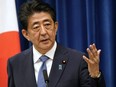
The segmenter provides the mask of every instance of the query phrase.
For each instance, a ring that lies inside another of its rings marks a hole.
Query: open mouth
[[[40,41],[43,43],[48,43],[49,39],[44,39]]]

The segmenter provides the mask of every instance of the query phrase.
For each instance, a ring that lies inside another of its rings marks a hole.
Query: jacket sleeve
[[[98,78],[91,78],[89,74],[88,69],[87,63],[83,60],[82,61],[80,69],[80,86],[83,87],[106,87],[105,82],[103,75],[103,73],[100,74],[102,75]]]
[[[82,58],[81,60],[79,72],[79,77],[80,87],[91,87],[90,83],[90,79],[88,69],[87,64]]]
[[[98,78],[91,78],[90,76],[91,82],[92,87],[106,87],[105,82],[103,75],[103,73],[100,74],[102,75]]]

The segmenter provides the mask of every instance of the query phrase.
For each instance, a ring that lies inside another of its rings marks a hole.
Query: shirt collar
[[[57,45],[56,40],[53,46],[45,55],[49,57],[49,58],[53,60],[56,49]],[[40,57],[43,55],[35,49],[34,44],[33,46],[33,55],[34,63],[38,62]]]

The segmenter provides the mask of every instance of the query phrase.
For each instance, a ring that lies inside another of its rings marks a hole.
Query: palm
[[[88,66],[88,70],[91,76],[94,77],[97,75],[98,75],[99,71],[99,66],[100,58],[99,60],[100,52],[102,50],[97,50],[95,44],[92,44],[92,46],[91,44],[89,48],[87,48],[88,56],[90,57],[88,58],[85,56],[83,56],[84,60],[87,62]]]

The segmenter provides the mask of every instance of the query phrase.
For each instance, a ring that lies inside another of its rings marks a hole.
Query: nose
[[[44,26],[42,24],[41,27],[40,33],[41,35],[45,35],[46,34],[46,30]]]

